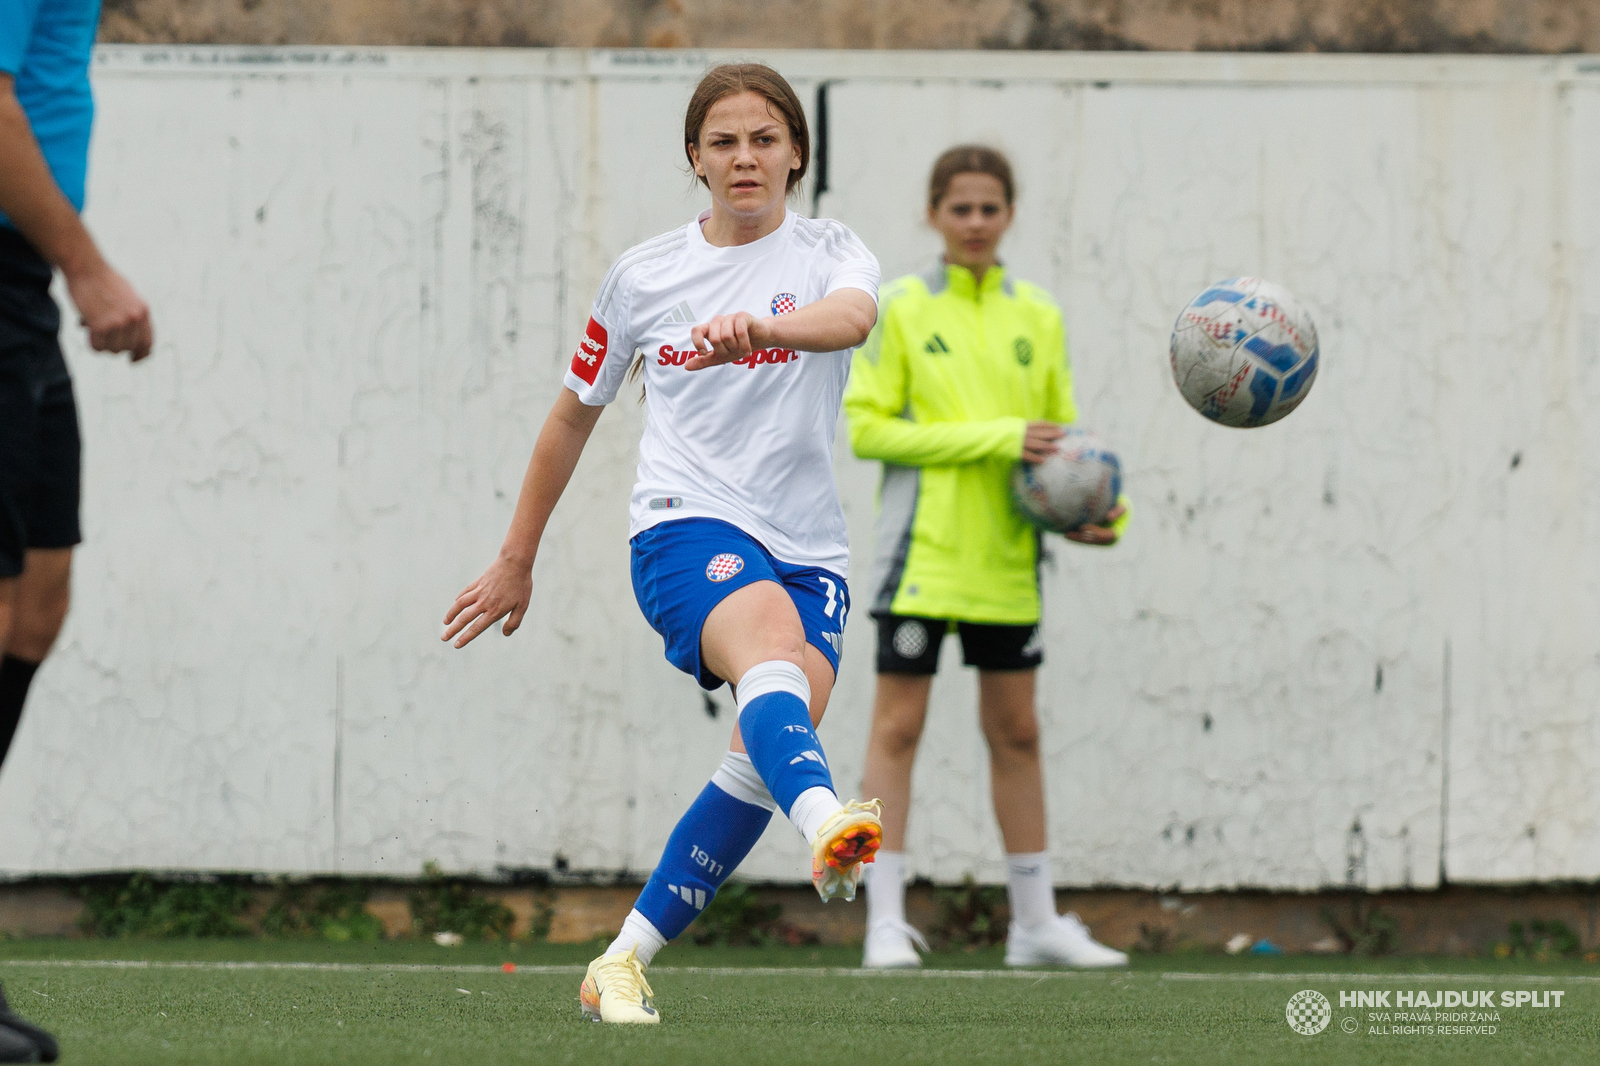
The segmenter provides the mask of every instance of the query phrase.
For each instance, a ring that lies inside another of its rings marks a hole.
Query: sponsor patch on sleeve
[[[608,334],[606,328],[591,316],[588,322],[584,336],[575,352],[571,366],[571,372],[591,386],[595,383],[598,371],[607,354],[608,342]]]

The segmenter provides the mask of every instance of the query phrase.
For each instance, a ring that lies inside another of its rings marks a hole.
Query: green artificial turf
[[[0,941],[0,975],[17,1010],[58,1033],[67,1063],[545,1063],[714,1064],[921,1063],[1472,1063],[1600,1061],[1600,967],[1585,964],[1446,959],[1261,958],[1184,955],[1139,958],[1126,973],[1008,976],[996,951],[930,956],[930,970],[989,970],[989,976],[856,975],[829,970],[858,963],[858,951],[844,948],[703,949],[673,945],[650,973],[664,1024],[633,1029],[581,1023],[575,993],[592,946],[469,945],[451,950],[420,942],[343,943],[236,941]],[[1500,1008],[1496,1035],[1372,1035],[1364,1011],[1339,1007],[1339,990],[1479,990],[1564,990],[1560,1009]],[[1302,987],[1322,991],[1334,1002],[1333,1024],[1318,1036],[1300,1036],[1285,1024],[1284,1005]],[[223,968],[223,962],[338,964],[345,969]],[[97,960],[146,961],[142,967],[84,965]],[[1356,1034],[1341,1031],[1345,1017],[1361,1021]],[[521,968],[510,975],[497,967],[508,960]]]

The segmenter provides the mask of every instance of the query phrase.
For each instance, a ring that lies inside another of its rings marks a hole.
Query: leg
[[[1127,965],[1127,955],[1096,942],[1074,914],[1057,915],[1049,857],[1046,849],[1046,825],[1035,698],[1035,673],[1033,669],[980,669],[980,720],[990,751],[993,797],[1007,852],[1008,888],[1013,920],[1008,931],[1006,960],[1009,965],[1063,965],[1096,968]]]
[[[927,949],[927,942],[905,920],[905,832],[909,810],[912,766],[925,721],[932,676],[879,672],[863,780],[864,794],[880,798],[884,804],[884,844],[867,876],[867,926],[862,965],[867,968],[907,968],[921,965],[916,946]]]
[[[0,658],[0,763],[2,767],[19,723],[28,691],[37,668],[52,646],[66,616],[70,593],[71,548],[55,549],[30,549],[26,552],[22,576],[3,583],[10,587],[9,595],[0,590],[0,599],[10,599],[0,630],[5,631],[4,654]]]
[[[996,815],[1008,853],[1039,853],[1046,848],[1046,820],[1039,750],[1039,732],[1035,706],[1035,672],[1031,670],[980,670],[980,720],[990,753],[991,785]]]
[[[19,580],[15,577],[0,577],[0,649],[4,649],[8,641],[11,625],[16,586]]]
[[[882,836],[876,803],[840,803],[816,727],[831,690],[840,630],[849,606],[844,580],[821,569],[777,566],[781,581],[756,581],[727,596],[710,612],[702,629],[702,658],[716,676],[736,680],[739,735],[752,763],[774,800],[813,849],[813,883],[825,902],[839,893],[852,900],[865,863],[872,861]],[[812,687],[813,676],[822,682],[817,690]]]
[[[825,688],[820,692],[811,687],[817,663],[807,672],[807,653],[821,654],[808,646],[799,612],[784,585],[767,580],[751,583],[724,598],[709,614],[701,632],[702,657],[713,673],[735,685],[738,720],[733,750],[747,752],[781,810],[789,814],[804,794],[810,803],[816,789],[832,793],[832,782],[815,731],[832,684],[831,670],[823,670]]]
[[[22,576],[16,582],[11,630],[2,645],[7,655],[38,664],[47,656],[64,623],[70,603],[70,583],[72,548],[27,549]]]
[[[880,798],[884,805],[883,844],[885,851],[903,852],[909,811],[911,776],[915,755],[924,726],[932,680],[932,676],[880,673],[877,680],[863,781],[863,794]]]

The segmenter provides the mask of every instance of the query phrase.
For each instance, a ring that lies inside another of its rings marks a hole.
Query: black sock
[[[28,690],[39,663],[28,661],[6,654],[0,661],[0,768],[4,765],[5,758],[19,722]]]

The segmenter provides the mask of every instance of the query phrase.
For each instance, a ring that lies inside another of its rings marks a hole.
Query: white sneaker
[[[928,942],[918,930],[906,922],[891,919],[872,923],[868,929],[864,946],[863,968],[880,969],[918,968],[922,964],[917,950],[929,951]]]
[[[1080,968],[1108,968],[1128,965],[1127,954],[1096,942],[1076,914],[1071,912],[1056,917],[1055,921],[1034,929],[1026,929],[1013,920],[1009,925],[1005,963],[1012,967],[1050,965]]]

